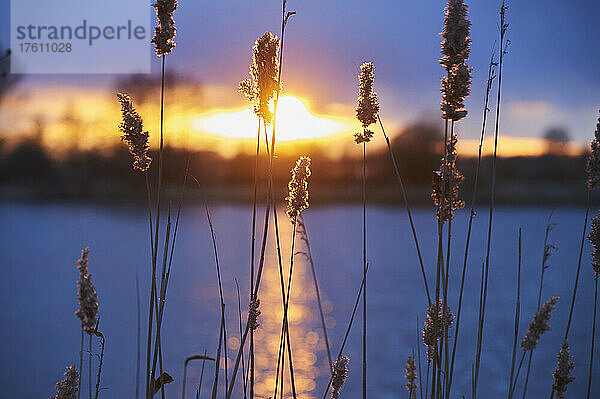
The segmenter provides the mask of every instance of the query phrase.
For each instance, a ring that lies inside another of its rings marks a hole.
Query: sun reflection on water
[[[294,259],[294,265],[288,315],[296,391],[298,396],[307,399],[316,398],[316,378],[327,372],[328,367],[324,340],[322,336],[315,297],[315,291],[310,270],[310,265],[302,254],[297,254]],[[267,252],[259,296],[261,303],[261,325],[255,334],[255,351],[256,355],[255,368],[256,377],[255,390],[257,397],[266,398],[273,396],[283,311],[281,291],[281,282],[276,252],[272,248]],[[284,273],[284,280],[287,285],[292,230],[292,226],[283,212],[279,216],[279,224]],[[287,359],[287,355],[285,359],[284,388],[284,397],[292,397]],[[300,240],[296,239],[296,252],[305,250]]]

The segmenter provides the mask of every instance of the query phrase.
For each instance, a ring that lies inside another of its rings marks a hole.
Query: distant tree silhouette
[[[561,156],[562,155],[567,155],[568,145],[570,138],[567,130],[561,127],[551,127],[546,130],[543,137],[546,143],[546,153],[549,155]]]
[[[433,122],[424,121],[420,121],[403,128],[400,132],[392,141],[392,148],[397,157],[403,178],[409,183],[427,184],[431,182],[431,173],[438,166],[439,160],[439,156],[443,138],[441,127]]]

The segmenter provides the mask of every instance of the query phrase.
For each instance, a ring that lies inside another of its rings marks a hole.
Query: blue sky
[[[331,103],[354,104],[357,90],[355,64],[372,60],[376,66],[376,86],[385,119],[407,123],[415,119],[438,117],[439,81],[443,72],[438,63],[440,35],[445,1],[364,0],[360,1],[288,0],[288,9],[298,12],[290,21],[286,35],[284,79],[286,92],[309,98],[318,111]],[[568,128],[573,139],[586,143],[592,136],[600,106],[600,49],[597,25],[600,1],[582,1],[531,0],[507,2],[508,37],[511,42],[504,68],[502,133],[515,136],[539,136],[547,126],[560,125]],[[208,83],[236,87],[238,81],[246,76],[253,41],[267,30],[279,32],[280,2],[276,0],[229,0],[213,1],[182,0],[175,16],[177,27],[177,47],[167,61],[171,67]],[[472,93],[467,102],[470,113],[464,122],[461,134],[468,139],[478,137],[487,66],[491,50],[498,35],[498,12],[501,2],[496,0],[469,1],[473,45],[470,65],[474,67]],[[112,81],[113,76],[58,76],[40,75],[23,81],[80,84]],[[0,22],[0,41],[7,44],[9,33],[9,0],[0,0],[3,10]],[[158,72],[159,59],[153,59],[153,72]]]

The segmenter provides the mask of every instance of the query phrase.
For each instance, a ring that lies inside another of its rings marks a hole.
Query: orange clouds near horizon
[[[25,138],[36,138],[56,156],[72,150],[109,150],[121,142],[118,127],[120,120],[120,109],[115,95],[116,89],[105,88],[87,89],[79,87],[55,87],[47,85],[30,90],[15,90],[4,97],[0,111],[0,137],[12,142]],[[188,87],[176,85],[167,99],[168,105],[165,116],[167,144],[197,150],[209,150],[217,152],[225,157],[231,157],[241,152],[251,153],[255,151],[257,127],[257,120],[250,106],[235,90],[217,86]],[[353,115],[354,104],[333,104],[323,107],[327,112],[316,113],[311,106],[310,100],[287,94],[281,97],[278,111],[277,128],[278,151],[290,152],[298,148],[316,148],[335,159],[344,156],[358,156],[353,140],[353,133],[360,127]],[[498,151],[500,157],[521,156],[539,156],[547,152],[547,144],[542,138],[501,135]],[[144,121],[144,128],[151,133],[151,146],[155,146],[159,120],[156,102],[136,102],[136,106]],[[458,151],[461,156],[477,156],[478,140],[459,138]],[[388,118],[386,127],[392,140],[402,129],[403,123]],[[370,146],[372,151],[384,150],[385,143],[376,129],[376,135]],[[570,143],[565,146],[565,153],[572,155],[581,154],[583,149],[579,143]],[[493,139],[490,134],[485,141],[482,154],[489,155],[493,152]]]

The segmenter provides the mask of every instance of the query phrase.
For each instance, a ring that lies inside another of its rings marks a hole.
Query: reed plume
[[[592,219],[591,226],[591,230],[588,236],[588,238],[592,244],[594,250],[592,254],[592,266],[594,273],[594,282],[595,286],[594,293],[594,301],[592,319],[590,354],[588,369],[587,396],[585,396],[589,399],[591,390],[593,364],[594,356],[596,322],[596,313],[598,298],[598,280],[600,276],[600,212]],[[599,120],[599,125],[596,131],[596,138],[599,138],[600,124]],[[599,143],[595,140],[592,144],[592,148],[594,148],[594,142]],[[598,151],[598,147],[596,147],[596,151]]]
[[[310,165],[311,167],[311,158],[302,155],[297,161],[295,166],[291,171],[291,178],[288,184],[288,195],[286,199],[288,203],[287,208],[287,215],[294,221],[302,211],[308,208],[309,204],[308,177],[309,178],[311,174]]]
[[[122,119],[122,123],[118,125],[121,132],[122,132],[121,141],[126,142],[128,146],[129,151],[133,158],[133,168],[142,171],[146,171],[149,167],[151,163],[151,159],[147,154],[149,147],[148,141],[149,135],[148,131],[143,131],[143,120],[134,107],[133,102],[127,94],[118,92],[117,96],[121,105]]]
[[[469,36],[471,24],[467,17],[468,9],[463,0],[449,0],[445,10],[444,27],[441,33],[442,38],[441,47],[443,56],[440,63],[445,66],[446,70],[450,71],[452,67],[465,61],[468,57],[470,53],[470,48],[471,40]]]
[[[472,69],[466,63],[470,53],[471,40],[469,36],[471,23],[468,18],[468,9],[463,0],[449,0],[445,12],[444,27],[441,33],[442,38],[441,47],[442,57],[439,62],[446,68],[447,76],[442,79],[442,98],[441,107],[443,119],[455,121],[462,119],[467,115],[467,111],[464,107],[464,100],[470,92],[471,76]]]
[[[565,339],[557,356],[557,367],[553,374],[553,383],[552,388],[557,394],[557,399],[564,399],[564,394],[568,388],[568,384],[575,380],[575,377],[570,376],[570,372],[574,367],[573,356],[570,355],[568,342]]]
[[[427,356],[429,361],[434,360],[437,355],[437,349],[436,349],[438,341],[443,335],[444,331],[448,329],[454,320],[454,315],[452,314],[448,305],[444,307],[442,313],[443,302],[441,299],[437,302],[432,304],[428,307],[427,315],[424,323],[425,325],[423,332],[423,342],[427,348]]]
[[[65,378],[57,383],[56,384],[56,395],[53,397],[56,399],[76,399],[78,390],[79,376],[78,369],[74,366],[68,366],[64,374]]]
[[[272,101],[275,96],[280,90],[280,86],[278,78],[279,64],[278,58],[279,48],[279,38],[271,32],[265,32],[255,43],[253,50],[253,62],[250,68],[250,73],[251,77],[240,82],[239,91],[244,94],[253,105],[255,114],[264,121],[267,126],[272,123],[274,115],[272,109]]]
[[[552,316],[552,312],[558,303],[559,297],[554,296],[544,303],[535,314],[533,319],[530,324],[527,332],[520,345],[524,351],[535,349],[539,341],[540,336],[545,332],[551,330],[551,329],[548,323]]]
[[[591,151],[588,155],[587,160],[586,170],[588,175],[587,186],[590,191],[597,186],[600,182],[600,116],[597,123],[595,132],[595,136],[591,143]]]
[[[260,316],[261,312],[259,309],[260,305],[260,301],[259,299],[255,299],[250,302],[249,307],[248,321],[249,327],[253,331],[257,329],[260,325],[258,321],[258,317]]]
[[[339,398],[340,391],[346,380],[348,375],[348,368],[349,358],[346,356],[341,356],[334,362],[333,369],[333,374],[331,383],[332,389],[332,398],[335,399]]]
[[[464,100],[470,93],[471,78],[472,68],[468,67],[465,63],[461,63],[452,67],[448,72],[448,76],[442,78],[441,83],[442,100],[440,105],[443,119],[454,121],[458,121],[466,116],[468,112],[464,107]]]
[[[97,324],[99,307],[97,294],[94,286],[91,280],[91,275],[88,271],[88,260],[89,248],[84,248],[82,252],[81,258],[77,261],[78,265],[77,267],[80,273],[80,277],[78,283],[78,293],[79,309],[74,313],[81,321],[82,329],[87,333],[91,335],[95,330]]]
[[[407,381],[406,386],[409,393],[409,398],[413,398],[416,397],[416,390],[418,386],[417,380],[416,369],[415,361],[413,356],[409,356],[406,361],[406,369],[405,367],[406,372],[405,377]]]
[[[358,104],[355,110],[356,116],[363,126],[363,132],[355,133],[354,137],[357,144],[365,142],[369,142],[373,135],[373,132],[368,129],[370,125],[377,122],[377,115],[379,111],[379,105],[376,94],[373,89],[374,83],[374,64],[371,62],[365,62],[360,66],[359,85],[359,93]]]
[[[592,265],[595,276],[597,279],[600,275],[600,212],[592,219],[591,224],[591,230],[588,237],[594,249],[592,253]]]
[[[443,223],[452,219],[455,210],[464,207],[464,201],[459,198],[460,190],[464,177],[456,167],[456,145],[457,139],[456,134],[452,134],[448,140],[446,154],[442,158],[441,166],[439,171],[435,171],[433,177],[433,188],[432,197],[437,210],[437,217]]]
[[[176,34],[176,29],[174,24],[173,15],[178,6],[177,0],[157,0],[153,5],[156,11],[156,14],[158,25],[155,29],[155,33],[151,42],[155,44],[155,51],[157,56],[162,56],[171,52],[176,45],[173,40]]]

